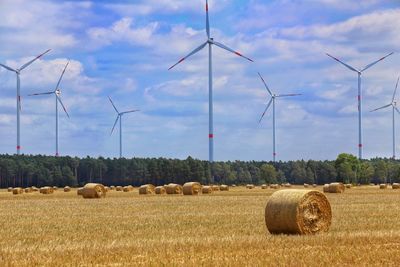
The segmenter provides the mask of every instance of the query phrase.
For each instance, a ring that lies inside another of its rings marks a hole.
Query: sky
[[[21,153],[55,155],[55,99],[51,96],[28,96],[29,94],[54,90],[65,63],[71,60],[61,84],[62,99],[70,115],[69,120],[60,108],[60,128],[59,139],[61,155],[119,157],[119,128],[109,135],[117,115],[108,99],[110,95],[119,110],[140,109],[137,113],[123,115],[123,156],[128,157],[163,157],[184,159],[188,156],[208,160],[208,51],[204,49],[173,69],[167,69],[206,40],[205,23],[205,0],[62,1],[58,0],[0,0],[0,62],[16,69],[48,48],[53,50],[21,72],[22,111],[21,116]],[[297,97],[279,99],[276,103],[277,149],[277,160],[313,159],[318,160],[335,159],[339,153],[358,154],[357,75],[324,54],[329,53],[360,69],[390,52],[394,54],[362,74],[364,157],[390,157],[392,153],[392,114],[390,108],[371,113],[370,110],[390,103],[397,78],[400,74],[400,2],[380,0],[349,1],[331,0],[284,0],[278,1],[256,0],[209,0],[211,36],[255,61],[250,62],[217,47],[213,48],[214,104],[214,153],[216,161],[235,160],[272,160],[272,110],[268,111],[260,124],[259,119],[270,98],[256,72],[261,73],[269,87],[275,94],[302,93]],[[0,68],[0,153],[14,154],[16,150],[16,78],[14,73]],[[399,133],[400,114],[396,114],[397,124],[396,128]],[[400,138],[396,147],[400,154]]]

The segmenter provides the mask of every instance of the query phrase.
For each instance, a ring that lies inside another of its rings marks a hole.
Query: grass
[[[133,192],[109,192],[106,199],[84,199],[76,195],[76,190],[66,193],[60,190],[51,195],[44,195],[37,193],[13,195],[4,190],[0,190],[0,266],[141,266],[157,266],[161,265],[174,266],[222,266],[274,266],[381,265],[397,266],[400,260],[400,190],[381,190],[376,187],[365,187],[346,189],[345,194],[328,194],[333,212],[333,221],[329,233],[312,236],[273,236],[268,233],[264,221],[264,208],[269,196],[274,190],[231,188],[229,192],[218,192],[211,195],[190,196],[176,195],[139,195],[137,187]]]

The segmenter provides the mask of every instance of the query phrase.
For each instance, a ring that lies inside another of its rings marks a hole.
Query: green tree
[[[268,184],[272,184],[277,183],[277,173],[274,166],[269,164],[263,164],[260,169],[261,178],[261,182],[262,181]]]

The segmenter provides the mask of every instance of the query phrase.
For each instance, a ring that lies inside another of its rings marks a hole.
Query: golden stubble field
[[[66,194],[60,190],[51,195],[44,195],[33,193],[14,196],[2,189],[0,194],[0,266],[200,266],[356,266],[375,265],[400,266],[400,190],[381,190],[376,187],[365,186],[346,190],[345,194],[327,194],[331,204],[333,213],[333,220],[330,232],[313,236],[291,236],[281,235],[275,236],[268,233],[264,220],[264,209],[268,198],[275,190],[247,189],[241,187],[231,188],[229,192],[217,192],[212,195],[186,196],[180,195],[139,195],[137,189],[132,192],[108,192],[106,199],[84,199],[76,195],[76,189]]]

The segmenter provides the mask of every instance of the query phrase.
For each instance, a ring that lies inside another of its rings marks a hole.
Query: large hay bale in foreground
[[[181,194],[182,192],[182,186],[178,184],[175,184],[171,183],[165,186],[166,192],[168,194]]]
[[[323,188],[323,192],[328,193],[329,193],[329,189],[330,185],[328,184],[324,184]]]
[[[106,191],[103,185],[102,184],[94,183],[87,183],[83,188],[81,192],[81,194],[83,197],[84,198],[104,198],[106,195]]]
[[[315,233],[328,231],[331,224],[332,217],[330,204],[326,196],[322,193],[316,190],[294,189],[283,189],[272,194],[267,203],[265,210],[265,220],[268,231],[273,234],[315,234]]]
[[[379,187],[381,189],[387,189],[387,184],[380,184]]]
[[[255,188],[254,184],[247,184],[246,187],[247,189],[251,189]]]
[[[343,183],[340,183],[337,182],[329,184],[329,193],[343,193],[345,191],[345,187]]]
[[[392,189],[400,189],[400,184],[398,183],[393,183],[392,185]]]
[[[221,185],[220,187],[220,191],[229,191],[229,186],[227,185]]]
[[[139,194],[154,194],[155,188],[155,186],[151,184],[147,184],[140,186],[139,190]]]
[[[202,193],[205,194],[210,194],[214,191],[213,190],[211,186],[203,186],[202,189]]]
[[[70,192],[71,190],[72,189],[68,186],[65,186],[63,189],[64,192]]]
[[[261,189],[267,189],[268,187],[268,185],[264,184],[262,184],[261,187]]]
[[[116,186],[116,191],[123,191],[123,187],[121,186]]]
[[[40,193],[45,194],[53,194],[54,190],[54,188],[49,186],[44,186],[46,187],[41,187],[39,191]]]
[[[23,194],[24,190],[20,187],[17,187],[12,189],[12,193],[15,195],[19,194]]]
[[[201,184],[197,182],[188,182],[183,185],[183,194],[186,195],[198,195],[201,189]]]
[[[8,187],[7,191],[10,192],[14,191],[13,190],[13,188],[12,187]]]
[[[156,187],[155,188],[155,194],[165,194],[166,192],[166,190],[164,186],[158,186]]]

